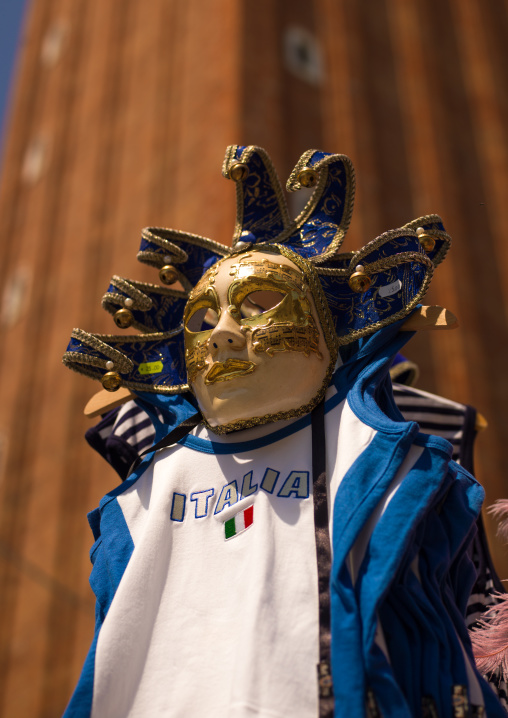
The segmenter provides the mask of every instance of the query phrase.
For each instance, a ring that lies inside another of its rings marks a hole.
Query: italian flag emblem
[[[240,512],[224,523],[225,535],[225,541],[235,536],[249,528],[253,523],[253,511],[254,507],[250,505],[250,507],[241,512]]]

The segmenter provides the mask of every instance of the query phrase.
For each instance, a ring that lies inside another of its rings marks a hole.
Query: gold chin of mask
[[[331,377],[337,353],[330,317],[323,314],[327,311],[326,303],[319,300],[317,308],[313,296],[321,290],[314,272],[304,260],[281,246],[278,251],[250,251],[221,260],[204,275],[191,293],[184,314],[185,349],[188,380],[208,424],[217,434],[302,415],[312,409],[322,397]]]

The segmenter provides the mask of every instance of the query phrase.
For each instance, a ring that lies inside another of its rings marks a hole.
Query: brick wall
[[[112,319],[100,309],[100,298],[113,274],[157,282],[153,271],[134,261],[143,225],[171,226],[228,242],[234,227],[234,188],[219,176],[224,149],[230,143],[260,144],[270,152],[284,181],[302,151],[312,147],[349,154],[358,172],[357,204],[347,248],[354,248],[423,213],[440,212],[455,242],[449,257],[436,273],[428,301],[443,304],[459,315],[461,330],[416,336],[406,352],[422,365],[421,387],[476,406],[490,423],[478,440],[477,473],[487,489],[488,501],[508,494],[502,451],[508,440],[504,413],[508,400],[505,273],[507,266],[507,152],[506,59],[507,15],[502,1],[396,0],[362,3],[351,0],[260,0],[248,4],[233,0],[153,0],[149,3],[89,0],[32,0],[20,51],[16,86],[6,140],[0,188],[0,279],[3,295],[0,367],[0,714],[52,718],[61,713],[78,677],[93,631],[93,597],[88,586],[90,533],[84,516],[117,481],[116,476],[87,446],[82,437],[89,425],[81,410],[96,388],[91,381],[67,371],[59,363],[72,327],[113,332]],[[502,578],[508,574],[503,547],[493,545]]]

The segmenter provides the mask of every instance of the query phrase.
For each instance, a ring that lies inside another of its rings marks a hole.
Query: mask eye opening
[[[216,311],[212,307],[206,306],[200,306],[188,318],[185,325],[186,330],[192,333],[197,333],[213,329],[218,324],[218,316]]]
[[[250,317],[259,315],[279,305],[287,294],[279,291],[267,290],[254,290],[245,297],[240,308],[240,310],[242,317]]]

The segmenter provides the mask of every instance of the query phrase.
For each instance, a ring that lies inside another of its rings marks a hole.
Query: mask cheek
[[[253,331],[252,336],[253,348],[256,353],[261,353],[266,352],[269,356],[273,356],[275,352],[291,351],[294,352],[301,352],[308,357],[312,352],[316,353],[319,359],[323,359],[319,347],[320,334],[311,316],[309,321],[302,325],[299,325],[292,322],[281,322],[259,327]]]
[[[185,342],[186,349],[185,352],[185,359],[189,384],[193,383],[200,372],[206,370],[206,361],[209,351],[209,332],[202,332],[200,338],[194,337],[191,340],[187,335]]]
[[[301,352],[307,357],[314,352],[320,360],[322,356],[319,348],[320,342],[320,334],[312,313],[309,301],[306,297],[289,291],[283,301],[276,307],[248,322],[252,340],[253,351],[257,354],[265,353],[269,356],[273,356],[277,352]]]

